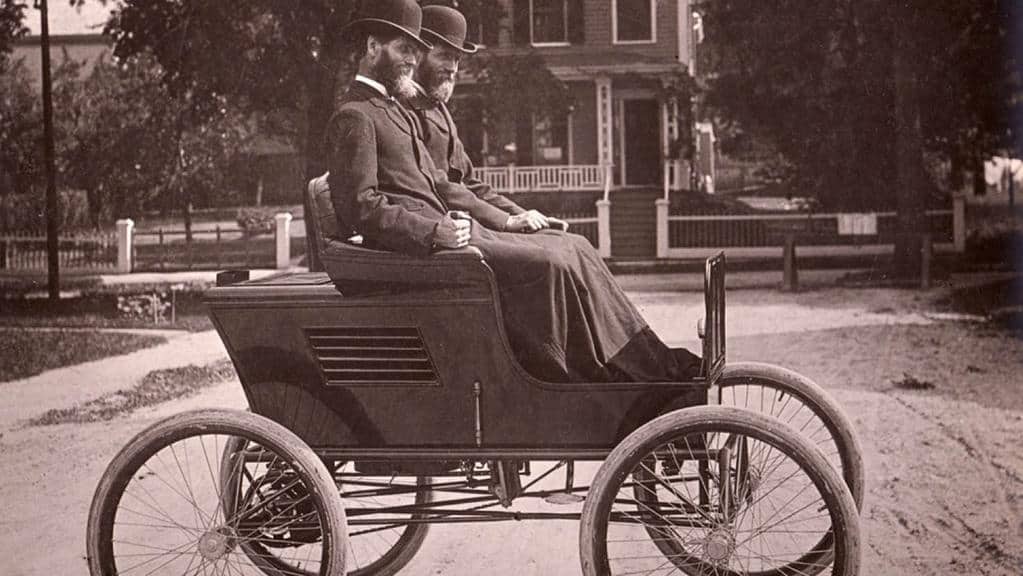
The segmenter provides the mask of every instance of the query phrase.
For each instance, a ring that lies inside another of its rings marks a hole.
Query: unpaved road
[[[940,290],[922,296],[910,291],[828,289],[794,295],[758,290],[728,292],[729,359],[771,361],[800,371],[827,387],[849,413],[861,436],[867,470],[867,497],[862,519],[865,540],[863,575],[1023,574],[1023,342],[978,322],[932,320]],[[113,455],[136,432],[161,417],[198,406],[241,407],[245,404],[237,382],[229,382],[188,398],[106,423],[27,428],[10,418],[0,426],[0,459],[5,481],[0,506],[0,575],[85,575],[84,536],[89,503],[98,478]],[[482,573],[516,575],[578,574],[577,523],[571,522],[439,526],[432,530],[419,554],[402,574],[476,575]],[[695,293],[635,293],[634,300],[659,334],[673,343],[690,343],[702,298]],[[21,384],[18,409],[7,413],[24,419],[94,394],[62,394],[50,389],[33,390]],[[901,390],[892,384],[908,375],[934,384],[933,390]],[[78,387],[82,383],[49,379],[46,386]],[[108,390],[110,381],[93,384]]]

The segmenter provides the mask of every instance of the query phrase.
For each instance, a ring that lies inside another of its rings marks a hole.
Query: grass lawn
[[[92,330],[65,330],[59,329],[33,330],[16,327],[0,327],[0,383],[28,377],[50,369],[72,365],[130,352],[164,343],[164,337],[117,333],[108,333]]]
[[[0,327],[122,328],[132,328],[199,331],[213,328],[201,299],[203,292],[199,289],[177,293],[175,300],[174,322],[170,322],[171,316],[170,310],[165,310],[160,322],[153,322],[151,318],[128,317],[119,311],[117,299],[119,295],[143,294],[161,291],[164,287],[135,287],[133,292],[104,291],[85,291],[81,295],[52,302],[45,298],[0,297]]]

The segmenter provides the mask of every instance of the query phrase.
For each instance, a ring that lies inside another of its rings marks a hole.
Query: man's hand
[[[438,248],[454,249],[463,247],[468,245],[471,237],[471,221],[466,213],[460,212],[449,212],[439,221],[434,230],[433,245]]]
[[[550,228],[554,230],[558,230],[564,232],[568,230],[569,226],[569,222],[553,217],[548,217],[548,223]]]
[[[506,231],[515,232],[534,232],[549,227],[548,218],[536,210],[529,210],[527,212],[509,217],[505,227]]]

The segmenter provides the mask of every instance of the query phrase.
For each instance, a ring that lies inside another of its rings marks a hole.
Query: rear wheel
[[[706,406],[673,411],[639,428],[616,447],[597,473],[583,510],[580,537],[580,552],[585,575],[666,574],[700,574],[811,575],[831,566],[833,575],[856,575],[859,564],[859,527],[855,503],[846,486],[818,449],[779,421],[762,415],[728,407]]]
[[[428,533],[429,524],[421,523],[426,517],[421,508],[433,502],[434,494],[429,488],[430,477],[381,476],[377,477],[360,474],[350,462],[335,466],[334,476],[349,517],[349,540],[348,563],[350,576],[390,576],[399,572],[417,553]]]
[[[417,523],[423,514],[393,510],[399,508],[422,506],[432,501],[434,495],[428,490],[429,478],[385,477],[367,476],[357,472],[351,462],[338,462],[330,466],[336,488],[346,509],[346,515],[349,522],[347,544],[347,562],[349,576],[389,576],[395,574],[409,562],[421,546],[430,526]],[[253,468],[254,458],[258,456],[258,447],[238,438],[225,447],[221,462],[222,476],[226,481],[224,492],[225,511],[230,514],[234,507],[256,486],[263,485]],[[264,542],[247,542],[239,546],[267,575],[290,574],[310,576],[316,573],[288,563],[286,559],[269,553]]]
[[[111,462],[99,483],[90,509],[86,547],[92,576],[210,574],[334,575],[344,573],[347,547],[344,509],[327,469],[307,445],[290,431],[263,417],[249,413],[218,410],[188,412],[158,422],[132,439]],[[250,456],[225,467],[218,459],[227,446],[247,445]],[[229,495],[225,489],[245,473],[249,480],[244,492]]]

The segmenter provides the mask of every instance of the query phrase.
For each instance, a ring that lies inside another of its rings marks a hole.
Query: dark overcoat
[[[462,184],[479,198],[513,215],[521,214],[527,211],[510,199],[494,191],[492,187],[480,180],[458,134],[457,127],[446,104],[421,92],[416,97],[409,100],[408,105],[419,119],[423,130],[423,138],[431,157],[438,168],[446,171],[449,181]]]
[[[417,120],[401,104],[358,81],[344,95],[329,128],[329,186],[341,229],[352,228],[364,236],[366,244],[412,254],[425,254],[431,249],[434,226],[450,208],[468,211],[474,219],[471,244],[480,249],[496,276],[506,331],[519,362],[536,377],[552,381],[598,381],[621,378],[607,363],[637,335],[650,333],[645,323],[587,240],[578,235],[551,231],[529,234],[501,232],[509,214],[477,198],[463,186],[449,182],[443,171],[436,168],[423,142]]]

